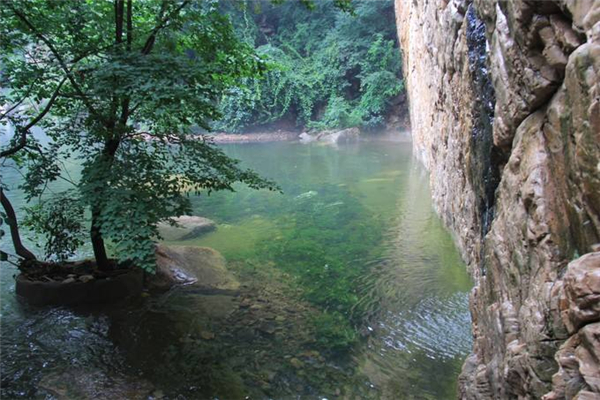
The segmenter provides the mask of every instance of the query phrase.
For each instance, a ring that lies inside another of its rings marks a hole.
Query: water
[[[199,238],[171,244],[213,247],[227,257],[228,267],[243,285],[239,296],[207,295],[188,287],[177,288],[163,295],[138,298],[109,309],[33,308],[19,302],[14,297],[13,268],[3,265],[1,274],[2,374],[2,398],[53,398],[62,393],[71,398],[146,398],[211,399],[371,398],[376,399],[454,399],[457,373],[472,343],[467,299],[471,284],[450,237],[432,210],[427,175],[412,157],[409,143],[374,141],[339,147],[290,143],[228,145],[223,148],[230,155],[280,184],[284,193],[258,192],[239,187],[235,193],[220,193],[192,198],[194,213],[217,221],[218,229]],[[13,170],[3,169],[3,180],[13,186],[21,179]],[[15,189],[10,194],[14,205],[22,210],[23,196]]]

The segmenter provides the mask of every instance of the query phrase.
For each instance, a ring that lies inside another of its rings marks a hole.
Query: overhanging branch
[[[62,57],[50,40],[40,33],[37,29],[22,12],[18,10],[10,4],[10,2],[5,3],[12,11],[31,31],[35,36],[45,44],[57,60],[61,68],[75,90],[81,97],[89,112],[102,121],[104,120],[101,114],[96,110],[82,90]]]
[[[0,152],[0,157],[6,157],[14,154],[26,146],[27,142],[27,135],[30,129],[38,123],[50,110],[59,95],[60,90],[67,78],[63,78],[63,80],[59,84],[43,110],[33,119],[24,127],[16,129],[20,132],[20,136],[16,145],[6,150]]]

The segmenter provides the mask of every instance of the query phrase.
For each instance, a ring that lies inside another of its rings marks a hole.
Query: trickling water
[[[190,287],[177,288],[161,296],[140,298],[107,310],[35,309],[19,303],[14,296],[13,269],[3,266],[1,271],[2,329],[2,398],[41,398],[61,392],[60,382],[71,381],[76,398],[112,398],[150,392],[156,397],[187,399],[298,398],[453,399],[460,366],[471,345],[467,295],[471,285],[451,239],[432,209],[427,175],[412,158],[409,143],[371,142],[338,147],[289,143],[231,145],[224,147],[227,153],[280,184],[285,194],[257,192],[240,187],[236,193],[220,193],[192,198],[194,213],[215,220],[219,229],[196,239],[171,244],[206,246],[217,249],[228,259],[228,266],[243,284],[240,296],[206,295]],[[14,185],[19,177],[5,169],[2,178]],[[21,209],[23,205],[18,190],[11,192],[13,203]]]

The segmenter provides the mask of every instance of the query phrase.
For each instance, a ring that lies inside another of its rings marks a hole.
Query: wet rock
[[[331,144],[339,144],[355,142],[359,140],[360,134],[360,130],[357,128],[349,128],[344,130],[334,131],[330,131],[330,130],[317,133],[312,135],[305,132],[301,133],[299,137],[301,143],[309,143],[317,141],[322,143]]]
[[[159,245],[156,249],[157,269],[155,274],[147,276],[147,286],[152,290],[165,290],[176,284],[193,284],[204,291],[214,293],[237,293],[240,285],[233,275],[226,269],[226,262],[222,255],[215,250],[204,247],[180,246],[171,246]]]
[[[273,335],[276,331],[277,327],[272,321],[264,321],[262,322],[261,322],[257,329],[261,332],[269,335]]]
[[[250,299],[246,298],[242,300],[239,305],[240,308],[248,308],[252,305],[252,301]]]
[[[162,222],[158,224],[159,233],[165,241],[180,241],[192,239],[200,236],[206,233],[216,230],[216,225],[214,221],[203,217],[195,216],[181,216],[172,219],[176,225],[172,225],[167,222]]]
[[[332,144],[336,144],[349,143],[354,142],[358,140],[360,135],[360,130],[357,128],[349,128],[344,130],[338,131],[327,131],[320,133],[315,137],[317,141]]]
[[[63,284],[68,284],[73,283],[77,280],[74,277],[70,277],[62,281]]]
[[[314,141],[317,140],[316,136],[311,135],[305,132],[302,132],[299,136],[300,142],[303,143],[309,143]]]
[[[397,29],[403,51],[405,80],[409,96],[414,154],[429,168],[434,205],[447,226],[453,231],[476,284],[471,294],[474,339],[473,354],[467,358],[458,386],[461,399],[543,398],[549,399],[600,398],[593,370],[600,370],[600,360],[592,349],[596,339],[592,332],[600,311],[596,253],[586,255],[600,240],[600,116],[600,2],[558,0],[554,2],[465,0],[430,2],[422,0],[396,0]],[[488,96],[482,81],[491,80],[494,96]],[[490,170],[498,172],[498,180],[489,184]]]
[[[209,331],[204,331],[204,330],[200,332],[200,337],[204,340],[211,340],[215,338],[215,334],[214,333]]]
[[[137,377],[127,377],[120,375],[110,375],[100,371],[94,371],[90,372],[77,369],[73,369],[62,373],[52,373],[44,376],[38,385],[41,389],[45,390],[59,400],[112,400],[117,399],[140,400],[146,400],[154,389],[153,385],[149,382]]]
[[[79,280],[84,283],[94,280],[94,276],[92,275],[81,275],[83,276],[79,277]]]
[[[563,292],[560,303],[562,305],[561,314],[565,325],[571,334],[587,323],[600,321],[600,252],[587,254],[569,264],[567,271],[563,279]]]

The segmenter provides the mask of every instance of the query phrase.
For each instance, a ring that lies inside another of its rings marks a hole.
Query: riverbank
[[[218,133],[207,135],[212,139],[214,143],[222,144],[231,143],[263,143],[270,142],[289,141],[298,139],[300,132],[278,131],[277,132],[259,133],[243,133],[245,134]]]
[[[352,128],[345,130],[341,129],[310,133],[303,132],[283,131],[260,133],[242,133],[238,134],[228,133],[217,133],[208,135],[214,143],[221,144],[246,143],[262,143],[292,141],[299,140],[304,142],[317,141],[325,137],[335,136],[336,133],[356,129],[358,128]],[[411,142],[410,130],[403,130],[393,131],[387,130],[380,134],[364,133],[357,130],[357,138],[362,139],[368,138],[370,140],[374,139],[397,142]]]

